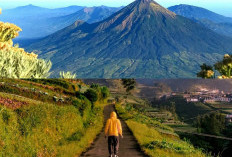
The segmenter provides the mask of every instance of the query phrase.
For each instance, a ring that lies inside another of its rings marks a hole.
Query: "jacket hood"
[[[112,112],[110,116],[110,118],[117,118],[117,116],[116,112]]]

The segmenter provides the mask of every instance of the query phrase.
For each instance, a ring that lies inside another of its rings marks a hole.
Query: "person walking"
[[[122,132],[122,128],[121,123],[119,119],[117,119],[117,114],[114,112],[112,112],[109,119],[107,121],[105,128],[105,135],[106,139],[108,136],[108,148],[110,156],[111,157],[118,157],[119,141],[119,135],[120,135],[122,139],[123,137]]]

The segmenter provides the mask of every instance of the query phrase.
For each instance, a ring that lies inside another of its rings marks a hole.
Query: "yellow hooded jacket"
[[[114,112],[112,112],[110,116],[110,119],[108,119],[105,127],[105,135],[112,136],[117,136],[121,135],[122,137],[122,130],[121,123],[119,119],[117,119],[117,114]]]

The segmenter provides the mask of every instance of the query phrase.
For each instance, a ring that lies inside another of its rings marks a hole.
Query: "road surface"
[[[135,138],[131,132],[130,131],[125,122],[120,119],[122,125],[123,133],[124,138],[122,140],[120,137],[120,144],[118,157],[147,157],[140,149],[140,148]],[[107,144],[107,139],[105,139],[104,131],[102,131],[95,141],[89,149],[89,150],[81,155],[81,157],[107,157],[109,156]],[[113,105],[107,105],[104,110],[105,124],[107,119],[110,117],[110,113],[115,110]]]

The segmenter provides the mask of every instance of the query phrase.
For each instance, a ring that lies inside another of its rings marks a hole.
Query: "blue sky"
[[[89,6],[97,6],[101,5],[112,6],[124,6],[134,1],[132,0],[0,0],[0,7],[4,9],[13,8],[18,6],[22,6],[26,5],[31,4],[43,7],[52,8],[63,7],[72,5]],[[230,0],[155,0],[159,3],[165,7],[168,7],[173,5],[182,4],[188,4],[203,7],[213,11],[227,16],[231,16],[232,18],[232,1]]]

